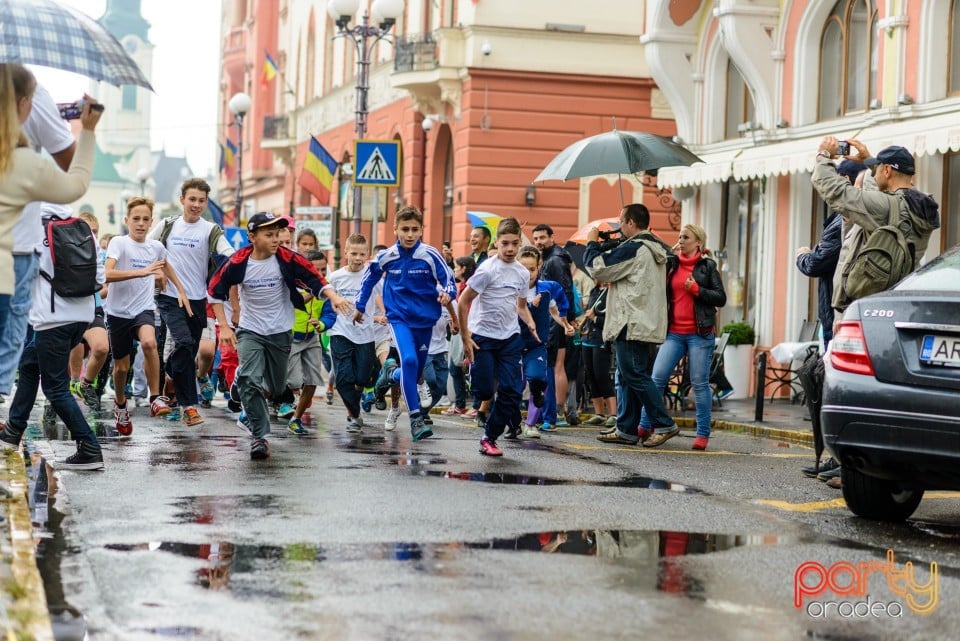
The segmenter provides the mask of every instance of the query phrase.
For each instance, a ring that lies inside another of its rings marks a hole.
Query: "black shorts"
[[[95,314],[93,320],[89,324],[86,329],[88,330],[96,328],[100,328],[106,330],[105,317],[105,313],[103,307],[96,307],[95,310]]]
[[[114,360],[119,360],[129,356],[132,351],[134,341],[137,337],[136,333],[139,327],[146,325],[154,328],[155,320],[155,310],[144,310],[131,319],[114,316],[108,316],[109,334],[111,350]]]

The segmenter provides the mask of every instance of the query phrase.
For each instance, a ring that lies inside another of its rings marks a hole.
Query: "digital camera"
[[[851,149],[850,145],[848,141],[839,141],[838,143],[837,154],[840,156],[846,156],[850,154],[850,149]]]
[[[624,239],[621,230],[619,229],[603,230],[598,230],[598,234],[600,239],[600,243],[601,251],[605,251],[616,247],[623,242]]]

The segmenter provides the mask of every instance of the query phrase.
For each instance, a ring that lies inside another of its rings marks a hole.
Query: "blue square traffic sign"
[[[226,227],[224,230],[224,234],[234,250],[238,250],[243,247],[249,244],[248,234],[246,228],[232,227]]]
[[[356,185],[365,186],[399,186],[399,172],[400,152],[399,141],[393,140],[358,140],[355,144],[355,170],[354,181]]]

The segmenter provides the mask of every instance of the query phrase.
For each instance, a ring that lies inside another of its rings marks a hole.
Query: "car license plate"
[[[953,367],[960,367],[960,338],[954,337],[935,335],[925,335],[922,341],[920,355],[920,361],[926,364]]]

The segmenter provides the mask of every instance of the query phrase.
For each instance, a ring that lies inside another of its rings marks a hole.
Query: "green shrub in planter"
[[[753,345],[756,339],[754,329],[750,324],[743,322],[732,322],[723,326],[721,333],[730,333],[728,344],[730,346],[743,345]]]

